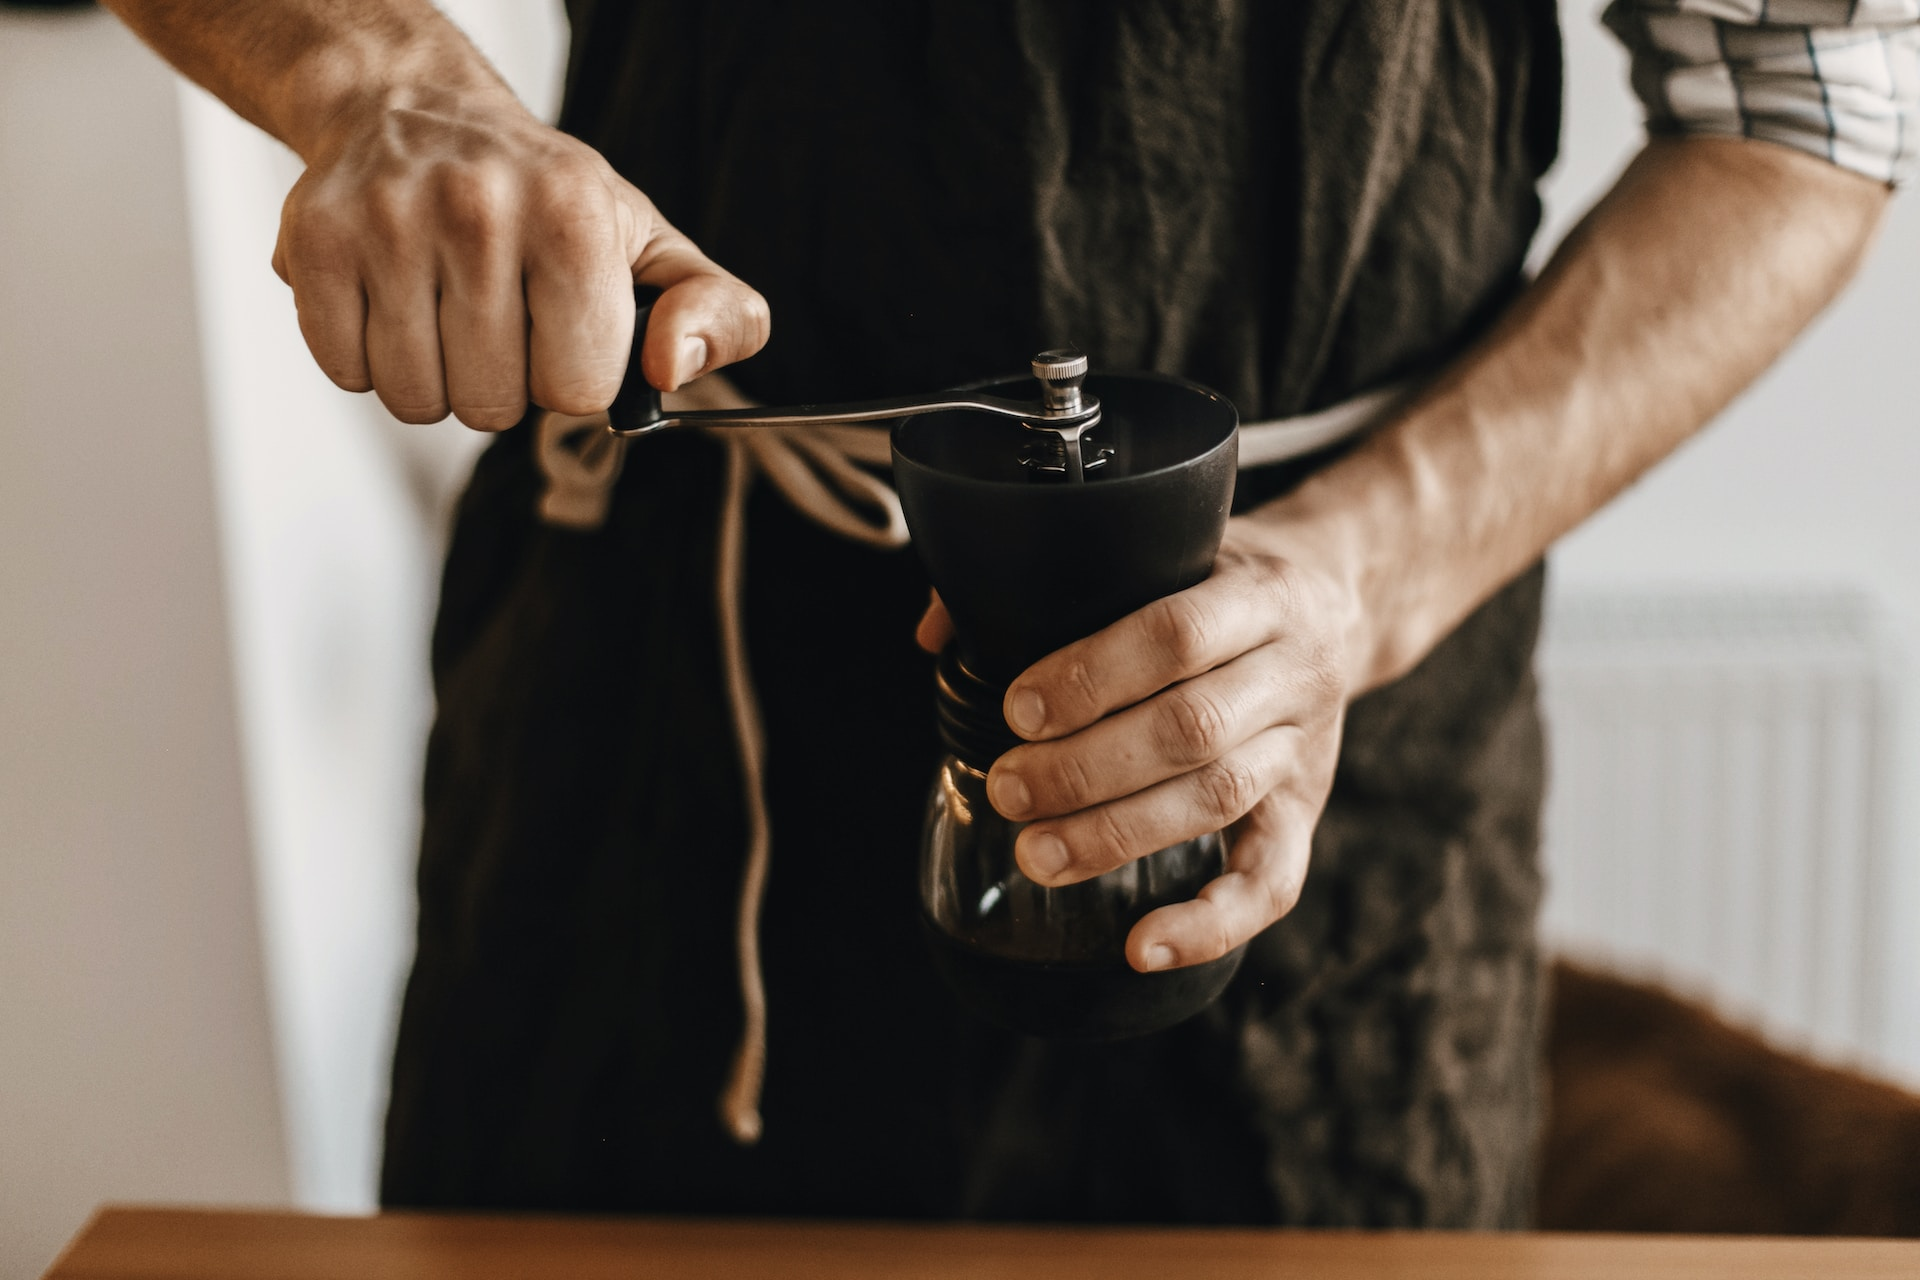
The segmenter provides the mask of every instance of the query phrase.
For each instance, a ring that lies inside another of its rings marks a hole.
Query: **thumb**
[[[631,260],[634,282],[662,290],[651,314],[641,356],[643,373],[653,386],[668,392],[707,372],[750,357],[764,347],[770,332],[770,309],[761,294],[708,258],[690,239],[654,214],[645,243],[637,246]]]

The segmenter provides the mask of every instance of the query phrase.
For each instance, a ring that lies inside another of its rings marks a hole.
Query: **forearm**
[[[1347,624],[1356,692],[1403,675],[1483,600],[1717,413],[1775,358],[1845,283],[1869,244],[1888,195],[1884,185],[1782,148],[1730,139],[1653,141],[1577,229],[1494,332],[1438,380],[1401,418],[1295,492],[1255,513],[1253,521],[1346,577],[1356,607]]]
[[[361,106],[387,105],[397,94],[478,92],[511,100],[511,92],[466,37],[427,0],[104,0],[107,6],[179,71],[220,98],[240,115],[283,141],[311,163],[317,157],[331,123]]]

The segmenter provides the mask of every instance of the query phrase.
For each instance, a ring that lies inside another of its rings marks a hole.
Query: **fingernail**
[[[1017,773],[998,771],[991,775],[989,781],[990,797],[995,808],[1004,816],[1016,819],[1027,811],[1031,804],[1031,795],[1028,786]]]
[[[706,366],[709,356],[709,348],[705,339],[698,336],[689,336],[681,341],[675,379],[683,384],[697,377]]]
[[[1149,946],[1144,956],[1145,970],[1151,972],[1173,967],[1177,958],[1173,948],[1162,943]]]
[[[1066,846],[1057,836],[1045,832],[1030,837],[1024,842],[1023,859],[1028,869],[1039,876],[1050,878],[1056,876],[1066,868],[1068,863],[1068,852]]]
[[[1045,702],[1038,693],[1030,689],[1021,689],[1012,693],[1007,700],[1006,713],[1010,727],[1020,734],[1031,735],[1039,733],[1045,726]]]

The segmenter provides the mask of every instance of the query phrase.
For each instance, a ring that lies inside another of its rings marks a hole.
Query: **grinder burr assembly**
[[[954,638],[936,661],[935,714],[946,752],[934,775],[919,855],[920,910],[934,961],[959,1000],[983,1016],[1025,1032],[1062,1038],[1121,1038],[1163,1029],[1192,1015],[1216,998],[1239,966],[1241,950],[1207,964],[1143,974],[1128,966],[1123,947],[1133,924],[1159,906],[1190,899],[1224,868],[1225,838],[1215,832],[1165,849],[1085,882],[1051,889],[1029,880],[1015,863],[1014,842],[1023,825],[1003,819],[986,800],[985,777],[996,757],[1019,742],[1002,715],[1010,682],[1036,660],[1208,575],[1224,532],[1236,474],[1237,411],[1225,398],[1199,385],[1162,375],[1089,373],[1086,357],[1070,350],[1042,352],[1031,360],[1031,375],[922,396],[859,404],[666,414],[639,371],[643,309],[625,384],[609,415],[614,432],[630,437],[679,426],[742,427],[890,421],[893,475],[913,544],[954,625]]]

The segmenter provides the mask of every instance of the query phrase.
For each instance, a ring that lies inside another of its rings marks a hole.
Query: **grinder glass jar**
[[[1080,884],[1048,889],[1024,877],[1013,857],[1020,825],[1003,819],[985,799],[985,776],[995,757],[1017,743],[1000,710],[1010,681],[1036,660],[1208,575],[1224,530],[1234,479],[1236,414],[1226,400],[1196,385],[1154,375],[1093,375],[1084,381],[1101,414],[1075,443],[1079,466],[1053,467],[1045,440],[1036,446],[1033,426],[960,410],[925,413],[902,421],[893,431],[894,475],[915,545],[954,621],[955,637],[938,662],[936,709],[947,751],[931,787],[919,877],[923,922],[937,966],[959,997],[976,1011],[1019,1030],[1059,1037],[1114,1038],[1156,1031],[1192,1015],[1218,995],[1239,965],[1239,951],[1207,964],[1142,975],[1127,964],[1124,944],[1133,924],[1157,906],[1190,899],[1224,868],[1224,838],[1205,834]],[[1064,372],[1056,352],[1034,361],[1043,382]],[[1018,394],[1018,383],[981,389],[999,395]]]

